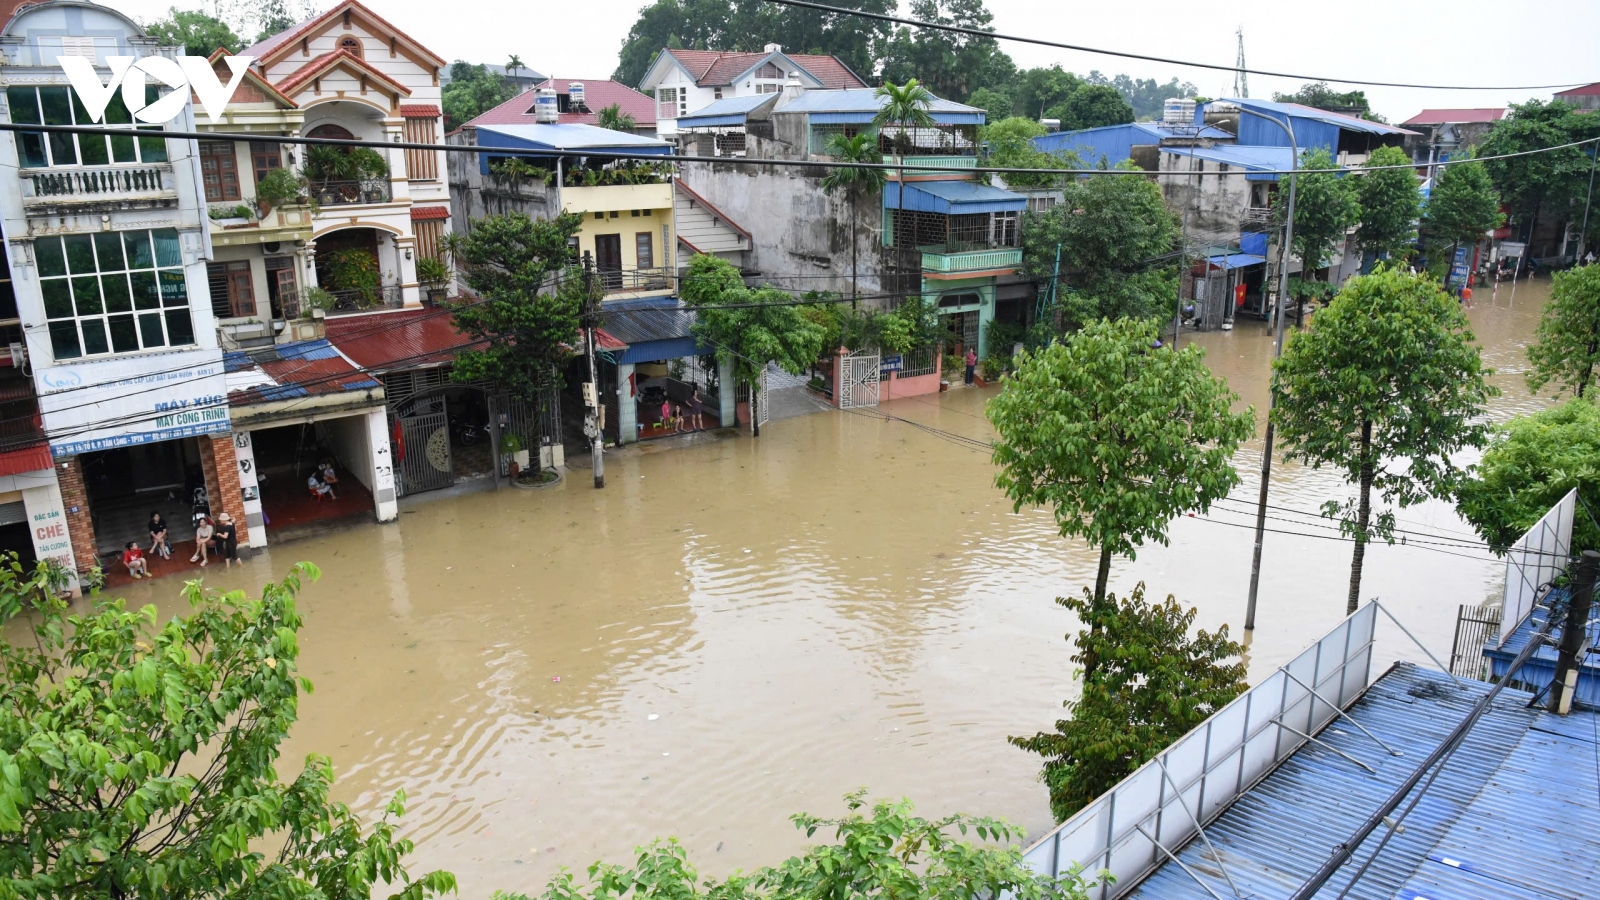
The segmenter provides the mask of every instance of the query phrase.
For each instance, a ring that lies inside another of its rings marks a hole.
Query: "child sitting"
[[[136,543],[130,541],[126,545],[121,559],[132,576],[137,579],[149,575],[147,564],[144,554],[138,547]]]

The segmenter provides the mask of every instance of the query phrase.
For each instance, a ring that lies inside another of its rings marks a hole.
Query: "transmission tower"
[[[1233,92],[1236,97],[1244,99],[1249,98],[1242,25],[1237,32],[1237,56],[1236,67],[1233,85]]]

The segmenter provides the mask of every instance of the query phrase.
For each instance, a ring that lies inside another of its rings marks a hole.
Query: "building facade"
[[[866,82],[835,56],[785,53],[780,45],[768,43],[762,52],[728,52],[663,48],[639,84],[640,91],[655,92],[657,132],[665,137],[678,133],[678,119],[698,112],[720,100],[780,93],[791,80],[807,90],[841,90],[867,87]]]

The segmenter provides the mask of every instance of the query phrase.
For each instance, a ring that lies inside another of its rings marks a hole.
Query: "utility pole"
[[[1234,93],[1237,98],[1248,99],[1248,87],[1242,26],[1237,29],[1237,57],[1234,84]]]
[[[1573,703],[1580,667],[1587,654],[1587,629],[1597,576],[1600,576],[1600,551],[1586,550],[1581,555],[1574,577],[1547,709],[1562,716],[1569,714]]]
[[[1600,142],[1589,147],[1591,155],[1591,170],[1582,225],[1580,232],[1580,251],[1587,251],[1588,242],[1587,238],[1590,209],[1592,202],[1597,164],[1600,164]]]
[[[584,433],[590,440],[594,487],[601,490],[604,486],[603,434],[599,412],[600,403],[595,356],[595,329],[598,323],[598,310],[594,299],[593,278],[593,260],[590,252],[585,250],[582,260],[583,269],[582,282],[584,294],[582,320],[589,377],[583,393],[586,406]]]
[[[1245,631],[1254,631],[1271,466],[1275,432],[1272,412],[1275,405],[1276,392],[1269,372],[1269,397],[1268,416],[1264,442],[1254,546],[1246,616],[1244,627]],[[1284,306],[1288,298],[1288,266],[1292,241],[1297,176],[1290,174],[1283,242],[1281,247],[1279,271],[1280,287],[1275,313],[1275,333],[1274,362],[1281,357],[1284,338]],[[1296,140],[1291,126],[1274,118],[1247,110],[1241,105],[1241,114],[1255,115],[1280,127],[1288,136],[1292,156],[1291,170],[1298,168],[1299,158]]]

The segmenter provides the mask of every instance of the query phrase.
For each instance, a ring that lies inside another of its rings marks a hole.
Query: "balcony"
[[[1272,224],[1272,210],[1267,207],[1252,207],[1246,209],[1240,220],[1241,228],[1250,231],[1259,231],[1269,228]]]
[[[379,288],[373,291],[355,291],[319,292],[325,314],[331,316],[378,311],[386,309],[400,309],[403,305],[403,295],[402,288],[396,284]],[[286,308],[285,315],[289,315]]]
[[[986,272],[998,270],[1013,270],[1020,267],[1022,258],[1021,247],[1001,247],[970,249],[962,249],[960,245],[920,246],[922,271],[929,274],[951,274],[971,272]]]
[[[349,205],[370,205],[390,202],[392,198],[390,181],[386,178],[376,178],[363,180],[341,181],[314,181],[311,186],[311,194],[322,207]]]
[[[112,208],[142,208],[176,205],[177,200],[170,164],[154,165],[117,165],[76,168],[22,170],[24,204],[30,211],[49,214],[57,208],[102,205]]]
[[[978,165],[976,156],[950,155],[908,155],[903,157],[887,155],[883,158],[884,163],[919,170],[905,173],[907,177],[923,177],[933,175],[967,175]],[[899,178],[898,169],[888,172],[890,179]]]
[[[599,273],[602,286],[606,293],[620,293],[669,290],[672,285],[671,278],[665,268],[633,271],[624,271],[601,269]]]

